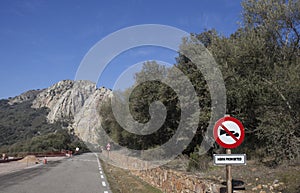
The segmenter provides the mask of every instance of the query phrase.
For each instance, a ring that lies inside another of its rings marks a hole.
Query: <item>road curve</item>
[[[3,175],[0,175],[0,193],[111,193],[106,177],[102,170],[101,166],[96,154],[92,153],[88,153],[72,157],[74,158],[65,159],[55,162],[49,162],[48,164],[36,167],[30,168],[15,172]]]

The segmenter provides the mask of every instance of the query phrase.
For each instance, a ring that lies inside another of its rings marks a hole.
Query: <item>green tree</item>
[[[205,32],[197,36],[206,46],[210,50],[220,66],[224,77],[227,91],[227,113],[241,119],[245,126],[246,132],[246,137],[245,142],[242,146],[245,150],[264,148],[267,156],[273,156],[278,162],[286,158],[292,159],[299,156],[299,74],[299,50],[300,10],[299,1],[280,1],[274,0],[268,1],[258,0],[247,0],[243,2],[243,22],[241,27],[228,38],[217,35],[214,30]]]
[[[212,29],[199,34],[191,34],[190,41],[184,41],[182,45],[202,43],[211,53],[221,69],[226,86],[227,102],[227,113],[241,120],[245,126],[246,134],[245,142],[235,151],[242,150],[250,155],[258,156],[273,156],[277,164],[284,159],[294,159],[299,156],[300,144],[300,120],[299,116],[300,106],[300,89],[299,85],[300,63],[300,1],[294,0],[244,0],[243,4],[242,21],[239,29],[228,37],[224,37]],[[188,77],[197,94],[199,106],[201,110],[200,114],[195,113],[188,118],[192,120],[199,119],[196,134],[184,153],[191,154],[202,141],[210,119],[212,106],[208,86],[203,74],[189,58],[180,52],[177,58],[177,62],[174,67],[167,69],[151,62],[146,63],[140,72],[136,74],[136,87],[128,89],[122,96],[129,100],[130,112],[134,119],[141,123],[146,123],[152,118],[148,108],[154,101],[161,101],[167,111],[166,120],[161,128],[153,134],[144,136],[133,134],[122,129],[115,119],[109,105],[106,105],[101,114],[104,118],[103,124],[106,130],[116,141],[133,148],[140,149],[146,149],[165,143],[176,131],[180,118],[181,108],[189,105],[189,96],[182,97],[184,106],[180,106],[179,97],[174,90],[167,85],[155,80],[143,82],[150,77],[164,78],[182,87],[178,90],[184,93],[185,86],[182,85],[183,76]],[[181,75],[173,69],[181,69]]]

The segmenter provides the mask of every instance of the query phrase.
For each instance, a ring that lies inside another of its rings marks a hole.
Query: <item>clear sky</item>
[[[201,33],[205,29],[215,28],[219,32],[227,36],[236,30],[241,19],[241,1],[228,0],[105,0],[0,0],[0,99],[16,96],[30,89],[40,89],[48,87],[61,80],[68,79],[73,80],[79,65],[85,55],[93,45],[109,34],[126,27],[142,24],[160,24],[173,26],[188,32]],[[156,58],[172,63],[172,59],[166,59],[164,55],[175,56],[175,54],[164,52],[157,49],[146,48],[148,55],[143,50],[133,49],[123,54],[127,56],[121,56],[115,60],[104,76],[100,79],[97,85],[111,88],[115,80],[125,67],[130,66],[132,62],[140,61],[143,56],[144,60]]]

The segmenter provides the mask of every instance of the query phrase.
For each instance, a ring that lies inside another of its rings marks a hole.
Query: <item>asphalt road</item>
[[[26,169],[19,171],[3,175],[0,175],[0,193],[111,193],[105,175],[102,170],[100,163],[97,159],[96,155],[92,153],[89,153],[81,155],[75,157],[54,162],[48,162],[48,164]]]

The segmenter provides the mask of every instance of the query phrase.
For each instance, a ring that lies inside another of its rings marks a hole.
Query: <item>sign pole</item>
[[[217,163],[225,163],[226,167],[226,175],[227,193],[232,193],[233,189],[232,180],[232,164],[243,163],[245,164],[246,155],[244,153],[241,157],[240,155],[231,156],[231,149],[234,148],[238,147],[243,142],[245,134],[244,129],[244,128],[241,122],[235,118],[228,115],[225,115],[225,116],[217,121],[214,127],[213,133],[215,139],[218,144],[224,148],[226,148],[226,155],[222,157],[221,155],[215,155],[214,158],[214,162]]]
[[[231,167],[233,167],[229,164],[227,164],[226,167],[226,173],[227,189],[227,193],[232,193],[232,176]],[[231,154],[231,149],[226,149],[226,154]]]

